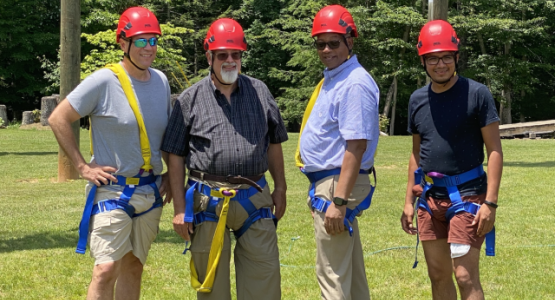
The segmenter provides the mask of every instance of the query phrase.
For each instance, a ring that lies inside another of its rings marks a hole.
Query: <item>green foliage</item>
[[[152,10],[161,22],[164,35],[161,40],[157,59],[153,66],[165,72],[174,92],[179,92],[187,85],[177,62],[190,82],[194,83],[208,74],[208,65],[203,47],[203,42],[209,25],[219,17],[232,17],[239,21],[246,33],[248,49],[243,58],[243,73],[264,81],[276,99],[290,131],[298,129],[304,108],[315,86],[321,78],[324,67],[319,60],[310,35],[313,17],[323,6],[330,4],[343,4],[352,13],[359,32],[359,38],[355,39],[354,51],[361,63],[376,81],[381,90],[380,109],[383,108],[394,78],[398,80],[395,126],[397,133],[405,133],[408,100],[414,90],[424,85],[426,77],[415,48],[420,29],[427,19],[427,0],[343,0],[339,1],[319,0],[193,0],[187,1],[165,0],[83,0],[81,20],[82,30],[82,78],[108,63],[118,62],[123,54],[115,42],[114,33],[120,14],[130,6],[142,5]],[[521,1],[511,0],[475,0],[471,1],[449,1],[449,21],[453,24],[461,40],[459,73],[487,85],[500,105],[508,105],[508,96],[512,96],[512,119],[536,120],[553,118],[555,112],[555,52],[553,31],[555,27],[555,2],[540,0]],[[0,62],[0,93],[11,111],[34,107],[42,92],[46,94],[56,93],[59,85],[59,2],[47,0],[2,0],[0,5],[0,50],[4,59]]]
[[[59,24],[60,2],[48,0],[1,0],[0,5],[0,53],[2,57],[0,64],[0,102],[8,105],[8,112],[11,116],[14,110],[21,110],[32,107],[36,104],[42,90],[49,83],[43,78],[39,56],[54,60],[56,56],[56,50],[59,43]]]
[[[0,119],[0,127],[3,127],[4,125],[4,121],[1,117]]]
[[[33,116],[34,120],[34,123],[36,123],[40,122],[41,115],[41,111],[40,109],[36,109],[32,111]]]
[[[380,114],[379,117],[379,127],[381,132],[387,132],[389,127],[390,121],[391,120],[382,114]]]

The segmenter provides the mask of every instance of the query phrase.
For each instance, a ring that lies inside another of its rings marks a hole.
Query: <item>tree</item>
[[[52,60],[56,60],[56,50],[59,44],[60,2],[49,0],[1,0],[0,5],[0,52],[2,56],[0,64],[0,102],[7,104],[10,117],[15,118],[14,112],[18,112],[35,107],[39,102],[43,88],[49,83],[42,77],[43,72],[39,58],[43,57]]]

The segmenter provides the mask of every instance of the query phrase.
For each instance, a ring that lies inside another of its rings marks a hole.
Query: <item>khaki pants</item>
[[[370,295],[365,270],[363,252],[359,232],[358,222],[356,218],[352,224],[353,232],[352,238],[347,230],[338,235],[327,235],[324,225],[325,214],[314,210],[314,224],[317,249],[316,266],[316,273],[321,291],[322,299],[331,300],[370,300]],[[348,209],[353,209],[364,200],[370,191],[370,182],[367,174],[359,174],[347,205]],[[339,174],[322,179],[316,183],[315,196],[320,198],[329,200],[333,199],[334,189],[338,182]],[[307,204],[311,207],[311,200],[309,196]]]
[[[272,219],[261,219],[253,223],[250,227],[237,241],[234,251],[237,291],[237,300],[281,299],[279,254],[277,244],[276,228]],[[230,268],[231,248],[229,228],[233,230],[239,230],[249,215],[238,202],[231,200],[229,206],[226,232],[224,236],[224,245],[216,273],[212,293],[197,293],[197,300],[231,300],[230,285]],[[195,228],[190,249],[200,283],[204,282],[211,244],[217,224],[216,222],[205,221]],[[264,207],[271,207],[273,203],[267,184],[263,192],[253,195],[250,199],[257,209]],[[195,213],[206,210],[210,198],[195,191],[194,202],[194,209]],[[207,182],[212,186],[235,188],[250,188],[248,185],[233,186],[225,185],[214,182]],[[223,201],[219,202],[215,213],[220,214]]]

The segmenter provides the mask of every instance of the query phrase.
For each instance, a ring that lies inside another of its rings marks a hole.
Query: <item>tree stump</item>
[[[170,96],[171,102],[171,107],[173,108],[175,103],[177,100],[180,94],[171,94],[171,98]]]
[[[55,108],[59,97],[53,96],[44,96],[46,97],[42,97],[41,104],[41,113],[40,122],[42,126],[47,126],[48,124],[48,118],[51,114],[52,112]]]
[[[22,115],[22,125],[26,125],[33,124],[34,122],[34,116],[32,111],[24,111]]]
[[[8,125],[9,121],[7,115],[7,109],[5,105],[0,105],[0,117],[3,121],[3,125],[0,126],[0,127],[4,127]]]

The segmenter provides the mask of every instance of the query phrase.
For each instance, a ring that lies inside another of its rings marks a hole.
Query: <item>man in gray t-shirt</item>
[[[167,159],[160,149],[170,113],[170,89],[166,76],[161,72],[150,67],[156,56],[158,37],[161,33],[159,24],[153,13],[143,7],[133,7],[123,13],[118,24],[117,40],[124,52],[124,59],[117,65],[99,70],[90,75],[61,102],[49,118],[50,125],[59,143],[83,178],[89,181],[86,189],[87,199],[80,227],[80,238],[76,252],[84,253],[89,240],[91,256],[96,259],[87,299],[113,299],[115,294],[116,298],[139,299],[142,272],[150,247],[156,236],[162,211],[162,205],[171,200],[166,175],[160,175],[163,169],[162,158]],[[85,116],[90,116],[93,154],[90,162],[86,163],[72,134],[71,123]],[[126,80],[130,82],[129,94],[134,94],[137,110],[133,111],[134,101],[126,96],[124,89]],[[143,122],[146,134],[140,128]],[[144,122],[139,121],[139,114]]]

